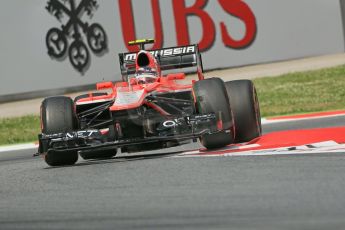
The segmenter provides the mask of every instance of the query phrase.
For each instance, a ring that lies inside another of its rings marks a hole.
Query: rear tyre
[[[259,103],[255,87],[252,81],[248,80],[237,80],[235,81],[230,81],[225,83],[225,85],[229,98],[234,118],[235,126],[235,142],[238,143],[243,142],[247,142],[262,135],[262,132],[260,110]]]
[[[77,119],[75,113],[74,103],[71,98],[62,96],[58,96],[56,97],[51,97],[47,98],[42,102],[41,107],[41,131],[45,134],[64,133],[74,131],[78,128]],[[76,150],[70,151],[68,150],[63,152],[57,152],[51,151],[45,155],[45,160],[47,164],[51,166],[72,165],[76,163],[78,159],[78,154]]]
[[[196,109],[198,113],[203,114],[215,113],[218,120],[222,119],[223,131],[212,134],[206,134],[200,137],[201,144],[208,149],[220,148],[233,143],[234,139],[234,129],[230,106],[228,96],[225,88],[224,83],[221,79],[217,78],[211,78],[196,82],[193,86],[193,91],[195,99],[196,105]],[[217,130],[217,127],[211,127],[212,130]]]

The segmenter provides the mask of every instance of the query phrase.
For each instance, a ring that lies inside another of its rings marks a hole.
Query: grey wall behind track
[[[344,44],[345,42],[345,0],[339,0],[340,2],[341,11],[342,17],[343,30],[344,38]]]
[[[214,41],[203,52],[204,65],[206,69],[224,68],[320,55],[344,52],[344,18],[341,13],[345,11],[345,1],[333,0],[229,0],[225,1],[217,0],[185,0],[186,7],[190,7],[195,3],[207,3],[202,10],[204,15],[211,19],[215,29],[214,34]],[[55,89],[73,88],[88,85],[105,80],[120,80],[120,74],[117,53],[127,51],[123,35],[119,6],[120,2],[126,2],[126,0],[98,0],[98,7],[91,18],[83,14],[80,21],[86,21],[90,24],[97,22],[102,26],[107,36],[108,49],[100,55],[95,55],[86,44],[90,54],[90,62],[82,73],[73,68],[67,54],[57,59],[49,56],[46,41],[47,32],[53,27],[61,29],[61,25],[68,21],[70,17],[66,16],[59,21],[46,10],[47,3],[59,1],[68,8],[70,1],[55,0],[2,0],[0,10],[0,26],[1,30],[0,43],[0,101],[15,99],[17,95],[23,95],[34,92],[43,92],[53,94]],[[163,38],[162,46],[174,46],[178,44],[178,36],[181,31],[180,24],[176,23],[173,10],[174,0],[129,0],[133,5],[136,38],[154,37],[155,32],[152,13],[151,2],[158,2],[160,8]],[[248,12],[254,14],[256,33],[251,42],[239,48],[227,46],[222,39],[221,22],[225,25],[226,31],[236,42],[243,39],[248,30],[244,16],[248,16]],[[212,28],[206,27],[202,29],[202,22],[198,16],[191,15],[187,18],[190,42],[197,43],[204,37],[212,35]],[[73,40],[71,35],[67,38],[69,47]],[[76,5],[80,4],[81,0],[73,0]],[[130,15],[126,11],[125,16],[127,21]],[[243,14],[243,7],[250,10]],[[82,33],[82,39],[86,42],[86,36]]]

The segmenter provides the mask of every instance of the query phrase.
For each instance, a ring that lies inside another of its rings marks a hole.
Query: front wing
[[[201,135],[217,133],[223,130],[217,130],[217,122],[215,114],[207,114],[205,115],[196,115],[173,119],[174,120],[166,120],[159,125],[157,129],[158,135],[156,136],[126,139],[121,139],[114,141],[108,141],[106,136],[102,134],[100,130],[95,129],[74,131],[74,132],[51,134],[39,134],[38,138],[39,140],[39,149],[37,155],[53,152],[75,151],[84,150],[119,148],[127,146],[136,145],[147,143],[171,141],[182,141],[199,138]]]

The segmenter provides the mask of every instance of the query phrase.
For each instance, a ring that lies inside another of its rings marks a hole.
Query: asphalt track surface
[[[328,154],[269,156],[174,158],[165,156],[171,151],[182,150],[179,149],[150,152],[151,156],[121,157],[109,160],[97,161],[80,161],[74,167],[49,167],[40,159],[31,157],[33,150],[0,153],[0,229],[266,229],[345,229],[345,153]],[[329,118],[315,119],[265,125],[263,130],[267,133],[281,130],[300,129],[318,127],[345,126],[345,116]],[[195,149],[196,143],[182,147],[186,150]]]

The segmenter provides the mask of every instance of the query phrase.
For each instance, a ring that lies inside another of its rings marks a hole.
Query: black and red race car
[[[197,45],[166,48],[158,50],[145,50],[145,44],[153,43],[152,39],[132,41],[128,44],[140,46],[140,52],[119,54],[120,65],[122,76],[122,82],[103,82],[97,84],[97,92],[81,95],[74,99],[63,96],[55,96],[44,99],[41,105],[41,134],[39,134],[39,147],[38,154],[43,155],[46,162],[49,166],[70,165],[77,163],[78,155],[85,159],[101,159],[114,157],[118,151],[125,152],[133,152],[151,150],[177,146],[198,139],[205,148],[209,149],[220,148],[234,143],[247,142],[261,135],[261,122],[259,105],[255,88],[251,80],[240,80],[225,82],[219,78],[212,78],[204,79],[202,60]],[[186,83],[184,72],[175,73],[171,70],[196,67],[199,80]]]

